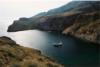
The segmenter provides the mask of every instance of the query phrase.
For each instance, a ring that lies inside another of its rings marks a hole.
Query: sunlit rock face
[[[99,33],[100,27],[100,1],[73,1],[65,5],[55,9],[49,10],[48,12],[44,12],[32,17],[28,18],[22,18],[16,21],[15,20],[13,24],[9,26],[8,31],[11,32],[20,31],[24,30],[37,29],[49,31],[60,31],[64,33],[65,34],[70,34],[83,39],[86,40],[97,43],[100,43],[100,31]]]
[[[0,37],[0,67],[65,67],[57,63],[56,62],[55,60],[48,58],[50,57],[43,56],[39,50],[29,48],[21,46],[17,44],[12,40],[10,38],[3,36],[5,37]]]

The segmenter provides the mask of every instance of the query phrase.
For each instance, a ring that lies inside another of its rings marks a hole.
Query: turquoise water
[[[46,55],[53,58],[58,61],[58,62],[63,64],[67,66],[67,65],[70,66],[92,66],[97,67],[95,66],[99,65],[99,59],[100,61],[99,57],[100,59],[99,55],[100,57],[99,53],[100,54],[99,50],[100,46],[96,44],[90,43],[85,42],[78,39],[74,38],[70,36],[66,36],[61,34],[58,32],[48,32],[36,30],[30,30],[28,31],[22,31],[13,33],[9,33],[9,37],[10,37],[18,43],[24,46],[25,46],[41,50],[42,52],[42,54]],[[58,48],[53,46],[53,43],[57,43],[58,42],[61,41],[63,42],[63,46],[62,47],[58,47]]]

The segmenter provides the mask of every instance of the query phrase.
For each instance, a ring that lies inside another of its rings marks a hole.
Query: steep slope
[[[58,8],[50,10],[47,12],[43,12],[38,14],[38,15],[28,18],[27,17],[27,21],[25,20],[21,20],[21,19],[14,21],[14,23],[13,24],[9,26],[8,31],[11,32],[24,30],[35,29],[39,28],[42,29],[40,28],[46,26],[50,27],[48,25],[51,25],[51,27],[47,30],[51,29],[50,30],[54,29],[52,28],[52,22],[53,24],[54,22],[53,26],[54,25],[53,27],[56,28],[54,27],[58,28],[60,24],[62,25],[69,24],[67,23],[71,24],[71,21],[74,21],[75,17],[74,20],[72,15],[72,19],[69,19],[70,15],[66,15],[72,13],[74,14],[77,13],[75,14],[80,13],[87,13],[95,11],[99,11],[100,9],[100,1],[73,1],[71,2],[70,3]],[[59,16],[61,18],[60,21],[58,21],[57,20],[59,20]],[[60,30],[64,29],[61,27],[59,27],[63,29],[58,29]],[[40,23],[43,23],[44,21],[44,25]],[[66,17],[61,16],[63,15]],[[56,30],[55,28],[54,30]],[[56,22],[55,21],[56,19]]]
[[[76,18],[78,19],[76,19],[74,24],[70,26],[63,31],[64,34],[69,34],[82,39],[86,40],[91,42],[98,43],[100,44],[100,12],[92,12],[94,13],[90,13],[78,15],[80,16]]]
[[[52,59],[51,59],[48,57],[42,55],[40,51],[33,49],[21,46],[20,46],[14,42],[14,41],[7,37],[0,37],[0,67],[65,67],[57,63]]]
[[[8,31],[11,32],[26,30],[33,29],[37,29],[49,31],[59,31],[64,33],[65,34],[69,34],[85,40],[87,40],[91,42],[99,43],[100,45],[100,1],[74,1],[70,2],[70,3],[63,6],[59,8],[53,9],[45,13],[45,12],[39,15],[27,19],[30,21],[22,20],[24,21],[18,20],[11,25],[9,26]]]
[[[67,4],[55,9],[53,9],[47,12],[47,16],[48,14],[51,15],[67,12],[75,12],[79,11],[86,12],[97,10],[100,10],[100,8],[97,8],[100,6],[100,2],[98,1],[73,1],[71,2],[70,2]]]

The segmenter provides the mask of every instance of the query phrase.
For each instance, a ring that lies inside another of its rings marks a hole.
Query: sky
[[[30,17],[37,14],[38,13],[42,12],[47,11],[50,9],[56,8],[61,6],[69,2],[70,1],[72,0],[0,0],[0,18],[4,19],[5,18],[11,17],[15,18],[24,17]]]
[[[31,17],[41,12],[47,11],[51,9],[59,7],[65,4],[66,4],[72,0],[0,0],[0,35],[4,35],[4,31],[6,36],[6,31],[8,27],[8,26],[12,24],[14,20],[18,20],[20,17]]]
[[[1,0],[0,1],[0,22],[4,21],[2,22],[9,20],[12,22],[12,21],[17,19],[21,17],[30,17],[35,15],[41,12],[47,11],[51,9],[59,7],[70,2],[71,1],[73,0]],[[74,0],[75,1],[77,0]]]

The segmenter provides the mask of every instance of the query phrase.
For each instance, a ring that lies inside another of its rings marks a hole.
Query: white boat
[[[61,47],[63,44],[63,42],[61,41],[57,43],[53,43],[53,46],[56,47]]]
[[[53,46],[56,47],[62,47],[63,45],[63,43],[60,37],[60,32],[59,35],[60,41],[58,42],[53,43]]]

